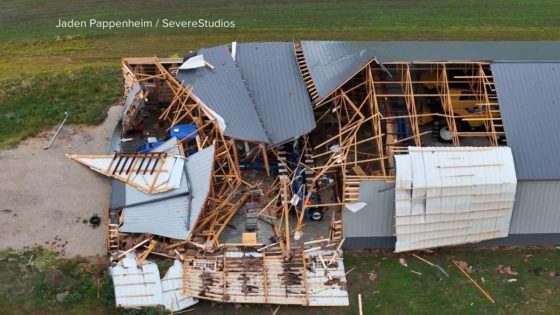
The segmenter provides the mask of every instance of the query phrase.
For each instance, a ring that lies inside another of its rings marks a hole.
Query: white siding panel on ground
[[[157,306],[162,304],[162,294],[160,277],[158,268],[156,264],[150,261],[145,261],[141,268],[137,267],[135,255],[131,253],[117,265],[109,269],[113,280],[114,286],[116,303],[117,307],[128,307],[133,308],[143,306]],[[126,264],[125,261],[132,261],[132,264]]]
[[[161,279],[162,289],[163,303],[168,310],[175,312],[185,309],[197,303],[199,301],[189,296],[183,294],[183,267],[181,261],[175,260],[173,265],[168,270],[164,278]]]

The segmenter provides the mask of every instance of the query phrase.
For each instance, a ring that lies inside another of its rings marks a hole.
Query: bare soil
[[[65,153],[92,154],[105,154],[114,127],[119,117],[122,107],[116,106],[109,109],[108,117],[102,125],[96,126],[71,125],[65,126],[52,146],[49,150],[42,149],[54,133],[56,127],[35,137],[24,141],[15,149],[0,152],[0,220],[2,227],[0,231],[0,248],[24,249],[39,245],[59,252],[65,257],[82,256],[91,256],[105,253],[104,209],[108,204],[111,190],[110,179],[95,173],[65,157]],[[94,228],[87,222],[94,213],[102,218],[101,226]]]

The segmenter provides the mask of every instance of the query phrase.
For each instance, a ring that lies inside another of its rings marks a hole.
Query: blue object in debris
[[[184,124],[182,125],[178,125],[172,126],[171,130],[170,131],[170,137],[176,137],[179,141],[184,139],[184,138],[188,136],[188,140],[196,139],[197,135],[196,130],[198,129],[196,125],[192,124]]]
[[[164,141],[158,141],[154,142],[148,142],[143,144],[139,146],[136,150],[137,153],[148,153],[162,144],[166,142]]]

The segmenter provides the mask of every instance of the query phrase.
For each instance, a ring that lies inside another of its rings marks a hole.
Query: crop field
[[[76,110],[70,109],[69,123],[97,124],[104,118],[107,107],[122,98],[118,67],[121,58],[127,56],[180,56],[192,49],[237,41],[262,41],[302,39],[347,40],[539,40],[560,38],[560,2],[552,0],[525,1],[472,1],[468,3],[458,0],[428,1],[371,1],[357,0],[340,2],[332,1],[182,1],[178,0],[118,1],[97,0],[73,1],[5,0],[0,3],[0,149],[13,147],[21,140],[55,124],[63,117],[63,111],[74,105]],[[166,19],[173,21],[201,19],[212,21],[219,20],[235,21],[235,28],[165,28],[161,26],[149,28],[57,28],[58,20],[112,20],[143,19],[152,21]],[[76,114],[83,107],[92,108],[96,113]],[[66,84],[70,79],[74,85]]]

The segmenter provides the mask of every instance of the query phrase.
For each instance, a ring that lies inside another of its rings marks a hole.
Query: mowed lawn
[[[135,1],[86,0],[82,1],[48,0],[0,0],[0,149],[12,147],[25,138],[57,124],[63,116],[64,111],[70,111],[69,123],[97,124],[104,119],[106,107],[122,98],[119,70],[120,58],[127,56],[181,56],[190,50],[235,41],[262,41],[302,39],[355,40],[534,40],[560,39],[560,2],[555,0],[521,1],[473,1],[469,3],[459,0],[427,1],[369,1],[361,0],[341,1],[279,0],[249,1],[159,0]],[[104,30],[95,28],[65,29],[56,28],[59,19],[88,20],[92,18],[103,20],[146,19],[194,20],[198,19],[235,21],[235,29],[173,29],[165,28]],[[87,114],[78,113],[85,108],[89,109]]]

